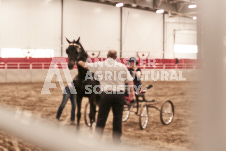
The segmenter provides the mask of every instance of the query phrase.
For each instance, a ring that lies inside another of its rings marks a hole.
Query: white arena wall
[[[164,20],[163,14],[157,14],[154,12],[129,8],[122,8],[122,39],[120,39],[120,9],[110,5],[74,0],[64,0],[63,9],[63,36],[61,37],[61,0],[54,0],[50,1],[44,0],[2,0],[0,4],[0,18],[1,22],[0,27],[0,48],[44,49],[55,49],[55,57],[61,56],[61,38],[64,38],[63,42],[64,58],[66,55],[65,51],[68,45],[65,39],[66,36],[70,39],[77,39],[80,35],[81,39],[81,42],[86,50],[91,51],[101,51],[100,57],[106,57],[106,54],[109,49],[113,49],[120,50],[120,41],[122,41],[122,57],[136,57],[136,52],[150,52],[150,58],[163,58],[163,53],[165,58],[194,58],[194,55],[186,54],[174,54],[174,30],[196,30],[196,22],[191,19],[180,17],[169,17],[165,14],[165,23]],[[165,25],[165,30],[163,30],[163,25]],[[165,46],[165,52],[162,51]]]
[[[74,0],[64,0],[64,27],[63,31],[64,37],[68,37],[70,39],[77,39],[80,35],[81,39],[81,42],[85,50],[97,51],[101,51],[101,57],[106,57],[107,53],[107,50],[111,49],[120,50],[120,9],[109,5]],[[68,43],[64,39],[63,50],[64,50],[68,47]],[[66,54],[64,51],[64,56],[66,56]]]
[[[154,12],[147,11],[129,8],[123,8],[122,12],[123,14],[122,19],[123,17],[123,20],[122,31],[123,29],[122,38],[123,43],[122,48],[123,56],[136,56],[136,51],[143,52],[150,52],[149,58],[162,58],[163,48],[163,15],[161,14],[157,14]]]
[[[0,72],[0,83],[13,83],[32,82],[44,82],[46,78],[48,71],[48,69],[1,69]],[[162,81],[197,81],[198,79],[198,75],[200,71],[201,70],[195,69],[158,69],[154,70],[146,69],[141,70],[144,72],[149,72],[148,76],[146,78],[144,74],[143,77],[143,79],[147,79],[147,81],[155,81],[153,80]],[[59,70],[63,81],[66,82],[66,81],[63,70],[61,69]],[[77,70],[71,70],[70,73],[71,73],[71,77],[74,78],[77,74]],[[168,72],[169,74],[168,79],[162,77],[165,72]],[[58,79],[56,75],[52,78],[52,82],[58,82]],[[170,79],[171,76],[174,76],[175,79],[175,71],[176,73],[176,78],[177,76],[178,80],[173,79],[173,80]],[[159,78],[158,80],[157,78],[157,74],[159,74]],[[186,79],[186,80],[184,79],[185,77]]]
[[[41,0],[3,0],[0,4],[0,48],[11,48],[34,49],[54,49],[56,56],[60,56],[61,40],[60,36],[61,34],[61,6],[60,1],[52,1],[51,3],[47,3],[47,1]]]
[[[181,17],[170,17],[167,15],[166,14],[165,23],[165,34],[164,38],[165,42],[164,41],[165,48],[164,57],[167,58],[184,58],[197,59],[197,54],[195,53],[176,53],[174,52],[175,36],[175,32],[178,31],[185,31],[196,32],[197,30],[197,26],[196,21],[193,20],[189,18]],[[197,39],[193,37],[189,38],[190,37],[183,37],[183,39],[184,43],[181,44],[186,44],[192,41],[193,42],[195,42],[191,44],[197,45]]]

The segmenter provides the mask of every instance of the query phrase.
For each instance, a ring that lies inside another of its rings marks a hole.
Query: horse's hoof
[[[80,128],[81,127],[77,125],[76,130],[78,131]]]
[[[76,122],[72,121],[71,120],[70,125],[74,125],[73,126],[76,124],[74,123]]]

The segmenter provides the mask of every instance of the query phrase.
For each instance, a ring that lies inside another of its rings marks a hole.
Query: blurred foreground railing
[[[13,135],[21,138],[40,147],[44,148],[48,150],[61,151],[89,151],[93,150],[104,151],[126,151],[131,150],[129,151],[141,150],[141,148],[124,146],[125,145],[118,145],[101,141],[95,137],[89,129],[86,130],[91,134],[85,135],[80,132],[78,134],[74,126],[74,130],[68,130],[68,128],[60,126],[52,122],[46,121],[39,119],[35,118],[31,113],[25,111],[10,109],[6,109],[6,107],[0,106],[0,129],[5,131]]]

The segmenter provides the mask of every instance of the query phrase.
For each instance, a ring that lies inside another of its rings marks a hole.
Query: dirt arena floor
[[[131,146],[138,146],[145,150],[150,150],[150,146],[157,150],[188,151],[197,149],[197,144],[195,140],[196,135],[195,130],[197,123],[196,113],[192,109],[193,106],[197,106],[199,101],[198,96],[198,85],[194,82],[147,82],[142,84],[144,85],[153,84],[153,88],[149,89],[146,96],[149,99],[153,98],[161,100],[158,106],[159,108],[165,100],[172,100],[175,107],[175,116],[172,123],[167,126],[161,125],[159,111],[152,109],[149,110],[149,122],[147,127],[145,130],[141,130],[139,126],[139,117],[132,112],[128,121],[123,123],[123,134],[122,138],[123,144]],[[55,121],[56,112],[61,102],[62,94],[60,87],[57,85],[58,89],[51,89],[51,94],[40,94],[44,83],[12,83],[10,84],[0,84],[0,104],[9,106],[13,108],[31,112],[32,114],[48,120],[50,121],[63,123],[65,127],[70,126],[70,115],[71,105],[69,100],[66,106],[61,117],[61,121]],[[29,143],[29,141],[23,140],[5,132],[0,129],[0,151],[41,151],[46,149],[44,149]],[[103,141],[112,141],[111,134],[112,136],[112,115],[110,113],[104,133]],[[86,132],[90,131],[84,122],[83,116],[81,119],[81,131]],[[83,109],[88,99],[83,99],[82,105]]]

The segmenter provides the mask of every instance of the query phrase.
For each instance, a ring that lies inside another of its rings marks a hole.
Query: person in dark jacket
[[[137,94],[138,92],[139,94],[139,92],[141,88],[141,74],[142,76],[141,70],[138,66],[139,63],[138,62],[136,59],[137,58],[131,57],[128,62],[128,63],[130,66],[128,69],[130,73],[134,80],[133,79],[134,84],[134,88]]]

